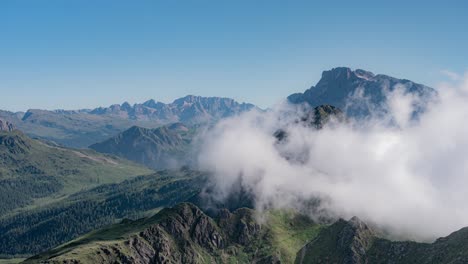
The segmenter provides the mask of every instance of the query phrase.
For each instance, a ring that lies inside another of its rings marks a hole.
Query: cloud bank
[[[355,215],[388,231],[397,236],[422,240],[427,240],[446,235],[468,224],[468,73],[456,83],[439,85],[437,98],[430,100],[406,94],[399,88],[387,93],[387,104],[383,106],[384,114],[358,121],[330,122],[322,129],[316,130],[292,121],[301,115],[298,108],[284,103],[276,106],[269,112],[254,111],[222,121],[204,135],[203,145],[199,158],[199,167],[214,173],[212,179],[216,187],[218,199],[223,199],[233,191],[233,186],[239,185],[255,194],[255,206],[259,209],[271,207],[301,207],[301,202],[316,198],[321,198],[320,209],[334,216],[348,218]],[[288,130],[288,139],[279,144],[273,134],[279,127]],[[422,103],[428,108],[418,118],[414,118],[414,112]]]

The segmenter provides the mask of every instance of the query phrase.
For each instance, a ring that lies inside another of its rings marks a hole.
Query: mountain
[[[307,103],[313,107],[324,105],[332,105],[344,110],[349,116],[365,114],[368,114],[370,110],[366,105],[360,103],[350,104],[348,100],[349,96],[367,97],[370,103],[378,106],[386,101],[386,91],[391,91],[399,87],[403,88],[406,93],[413,93],[427,98],[435,94],[435,89],[404,79],[399,79],[385,75],[379,74],[376,75],[368,71],[358,69],[353,71],[349,68],[343,67],[338,67],[328,71],[324,71],[321,78],[317,84],[303,93],[296,93],[288,96],[288,101],[295,104]]]
[[[420,264],[468,263],[468,228],[464,228],[451,234],[446,237],[437,239],[434,243],[420,243],[408,241],[391,241],[377,236],[375,232],[359,219],[355,217],[348,221],[340,220],[328,227],[321,230],[319,234],[299,251],[295,263],[302,263],[390,263],[399,264],[422,263]]]
[[[298,118],[295,122],[297,124],[301,124],[307,127],[315,129],[322,129],[324,125],[334,120],[334,121],[341,122],[345,120],[345,115],[342,110],[336,107],[329,105],[321,105],[311,109],[308,106],[300,112],[303,112],[303,115]],[[288,137],[289,133],[286,128],[281,128],[274,132],[275,139],[276,138],[278,143],[284,142]]]
[[[324,229],[310,242],[301,249],[297,254],[296,263],[350,263],[367,263],[366,254],[376,237],[374,231],[356,217],[354,217],[348,221],[341,219],[339,220],[329,227]]]
[[[189,146],[193,136],[194,131],[181,123],[176,123],[169,126],[163,126],[155,129],[151,129],[134,126],[112,138],[102,142],[91,145],[90,148],[102,153],[108,153],[140,163],[152,168],[159,169],[179,167],[188,163]]]
[[[413,263],[468,263],[468,227],[436,240],[433,244],[407,241],[392,241],[378,237],[375,231],[355,216],[348,221],[341,219],[330,225],[316,223],[306,216],[293,211],[267,211],[260,215],[252,209],[241,208],[231,212],[223,210],[215,217],[210,217],[192,203],[181,203],[172,208],[162,210],[154,216],[133,221],[129,220],[90,233],[75,240],[26,260],[25,263],[241,263],[339,263],[351,264],[372,263],[392,263],[396,264]]]
[[[231,212],[227,210],[221,211],[217,217],[212,218],[207,215],[195,205],[188,203],[181,203],[172,208],[164,209],[154,216],[134,221],[125,221],[88,234],[80,238],[49,251],[26,260],[25,263],[37,263],[43,261],[50,263],[251,263],[293,263],[296,253],[307,240],[314,237],[322,227],[305,216],[293,212],[275,211],[269,211],[264,214],[264,221],[260,221],[259,215],[252,209],[241,208]]]
[[[0,217],[18,210],[22,210],[26,206],[30,208],[58,199],[78,191],[91,188],[100,184],[117,182],[138,175],[146,174],[152,172],[147,168],[119,158],[101,154],[91,150],[79,150],[64,148],[42,141],[31,139],[18,130],[0,132]]]
[[[11,123],[7,121],[0,119],[0,131],[6,131],[10,132],[14,130],[15,130],[15,126]]]
[[[89,190],[84,190],[46,204],[8,215],[0,215],[0,256],[8,257],[19,256],[30,256],[52,248],[99,228],[119,222],[123,219],[137,219],[151,215],[165,207],[171,207],[181,202],[198,200],[197,196],[206,182],[206,175],[200,172],[188,170],[168,170],[146,175],[134,177],[119,183],[102,184]]]
[[[222,118],[235,115],[256,107],[252,104],[244,103],[239,103],[230,98],[189,96],[174,100],[172,103],[167,104],[150,100],[140,104],[129,105],[129,103],[117,104],[107,107],[101,107],[94,109],[70,110],[54,110],[54,111],[31,109],[24,113],[20,112],[16,113],[5,111],[0,111],[0,117],[6,121],[13,123],[20,129],[27,132],[29,136],[50,140],[62,145],[78,148],[83,148],[114,136],[123,131],[133,126],[138,126],[150,128],[154,128],[171,123],[182,122],[190,126],[200,124],[214,122]]]
[[[247,111],[255,107],[254,105],[245,103],[239,103],[230,98],[210,97],[205,97],[189,95],[185,97],[177,99],[170,104],[166,104],[152,100],[147,101],[141,104],[136,104],[132,106],[126,102],[121,105],[115,105],[105,108],[100,107],[90,111],[89,114],[104,115],[110,115],[119,116],[134,120],[162,120],[166,123],[182,122],[189,124],[194,124],[208,122],[237,114],[241,112]]]

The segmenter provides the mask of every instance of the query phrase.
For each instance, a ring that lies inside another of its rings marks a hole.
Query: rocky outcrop
[[[344,121],[344,114],[339,108],[329,105],[323,105],[315,107],[312,111],[307,111],[300,121],[306,125],[319,129],[324,128],[322,127],[333,119],[339,122]]]
[[[15,130],[15,126],[11,123],[2,119],[0,119],[0,131],[5,131],[10,132],[14,130]]]
[[[321,129],[327,124],[332,121],[335,122],[342,122],[345,120],[345,116],[343,112],[339,108],[329,105],[320,105],[311,110],[307,105],[303,111],[302,109],[303,114],[300,118],[295,121],[296,124],[316,129]],[[280,143],[286,140],[289,134],[287,129],[278,129],[274,134],[274,136],[277,140],[279,144]]]
[[[321,232],[315,239],[303,247],[299,252],[296,259],[296,263],[334,263],[353,264],[368,263],[366,257],[366,252],[371,246],[376,236],[374,232],[364,223],[356,217],[354,217],[348,221],[341,219]]]
[[[75,243],[68,244],[27,260],[26,263],[35,263],[41,261],[45,263],[225,263],[228,259],[236,260],[239,255],[243,261],[257,259],[259,263],[280,263],[279,257],[274,254],[266,254],[265,250],[258,251],[263,245],[268,250],[271,246],[268,241],[264,240],[264,245],[258,243],[270,235],[263,232],[260,224],[255,218],[253,210],[244,208],[231,212],[227,210],[220,210],[218,217],[214,218],[209,217],[197,207],[190,203],[182,203],[172,208],[164,209],[153,217],[134,221],[127,220],[107,230],[103,230],[94,234],[98,239],[104,236],[108,237],[109,242],[104,241],[93,243],[97,239],[92,236],[85,237]],[[117,239],[112,238],[107,234],[115,234]],[[128,236],[123,240],[119,240],[122,236]],[[124,235],[129,232],[134,234]]]
[[[348,221],[341,219],[328,226],[319,226],[308,220],[302,221],[295,217],[289,218],[282,214],[277,215],[273,222],[264,222],[256,218],[253,210],[244,208],[231,212],[225,209],[219,211],[217,218],[210,218],[194,205],[189,203],[182,203],[171,209],[164,209],[153,217],[134,221],[126,220],[121,223],[93,233],[45,253],[26,260],[26,263],[204,263],[339,263],[347,264],[388,263],[396,264],[417,263],[453,263],[457,264],[468,263],[468,228],[462,229],[433,243],[396,242],[377,237],[376,233],[367,225],[355,216]],[[308,240],[293,240],[305,232],[311,232],[311,227],[319,233],[311,234]],[[291,258],[285,257],[285,251],[291,250],[293,244],[306,246],[294,248]],[[281,243],[286,247],[277,247]]]

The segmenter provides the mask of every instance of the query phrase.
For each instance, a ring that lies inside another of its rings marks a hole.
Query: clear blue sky
[[[323,70],[338,66],[349,66],[409,79],[433,86],[445,77],[439,71],[448,70],[461,73],[468,68],[468,1],[322,1],[218,1],[134,1],[100,0],[52,1],[1,0],[0,5],[0,109],[25,110],[29,108],[64,109],[88,108],[127,101],[131,103],[141,102],[151,98],[165,102],[189,94],[208,96],[224,96],[254,103],[263,107],[271,105],[291,93],[305,90],[317,82]]]

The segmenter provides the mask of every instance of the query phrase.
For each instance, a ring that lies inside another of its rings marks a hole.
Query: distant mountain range
[[[102,153],[108,153],[134,161],[155,169],[175,168],[190,164],[190,155],[192,150],[190,145],[195,132],[194,128],[189,128],[181,123],[174,123],[172,125],[151,129],[134,126],[118,135],[103,142],[91,145],[90,148]]]
[[[16,112],[0,111],[0,118],[22,130],[30,136],[49,140],[65,146],[80,148],[85,148],[91,145],[111,138],[133,126],[148,128],[155,128],[177,122],[181,122],[188,126],[211,123],[215,122],[223,118],[235,115],[256,108],[253,104],[245,103],[239,103],[230,98],[210,97],[205,97],[189,95],[175,100],[171,103],[167,104],[151,100],[142,103],[131,105],[127,102],[93,109],[69,110],[45,110],[31,109],[26,112]],[[350,104],[348,98],[357,95],[366,97],[371,104],[379,105],[386,101],[385,93],[401,86],[406,92],[415,93],[421,96],[430,96],[436,93],[433,88],[407,80],[396,78],[363,70],[354,70],[344,67],[339,67],[322,73],[322,77],[316,85],[302,93],[296,93],[288,96],[288,101],[295,104],[307,103],[313,107],[324,105],[331,105],[344,111],[348,116],[365,115],[369,113],[367,106],[359,103]]]
[[[24,113],[20,112],[15,113],[6,111],[0,111],[0,118],[13,124],[30,136],[49,140],[65,146],[80,148],[84,148],[90,145],[107,139],[135,125],[150,128],[154,128],[171,123],[182,122],[187,125],[194,125],[214,122],[222,118],[234,115],[255,108],[253,104],[239,103],[230,98],[190,96],[177,99],[171,103],[167,104],[150,100],[140,104],[129,105],[129,103],[117,104],[103,108],[75,110],[41,110],[31,109]]]
[[[379,74],[376,75],[368,71],[359,69],[355,70],[345,67],[340,67],[324,71],[321,78],[318,83],[302,93],[296,93],[288,96],[288,101],[295,104],[307,103],[314,108],[321,105],[331,105],[343,110],[349,116],[364,115],[368,115],[371,109],[366,105],[361,102],[351,101],[348,99],[351,97],[367,98],[368,102],[375,106],[380,106],[386,102],[386,91],[392,91],[399,87],[407,93],[412,93],[424,97],[434,96],[435,92],[433,88],[404,79],[399,79],[385,75]]]

